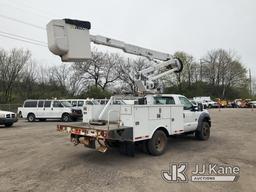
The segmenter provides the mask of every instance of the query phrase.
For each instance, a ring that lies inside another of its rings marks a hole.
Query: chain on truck
[[[85,61],[91,58],[91,42],[94,43],[120,49],[127,53],[148,58],[152,65],[150,67],[140,71],[137,77],[136,84],[138,91],[145,96],[137,99],[136,104],[126,105],[112,105],[116,97],[111,97],[107,104],[86,106],[83,112],[83,122],[78,125],[63,124],[57,125],[57,131],[66,132],[70,134],[71,140],[75,145],[82,144],[87,147],[95,149],[101,152],[105,152],[109,148],[114,147],[118,147],[122,153],[133,156],[134,154],[135,145],[139,145],[142,149],[152,155],[162,155],[166,149],[168,136],[182,134],[194,134],[197,139],[202,140],[207,140],[210,135],[211,120],[208,111],[203,109],[201,105],[195,107],[184,95],[170,94],[157,94],[158,82],[160,78],[169,74],[181,72],[183,67],[182,62],[178,58],[174,58],[169,54],[156,51],[125,43],[125,42],[102,36],[94,35],[90,35],[89,31],[91,27],[91,22],[67,19],[53,20],[48,23],[47,28],[48,46],[50,51],[56,55],[60,56],[63,62]]]

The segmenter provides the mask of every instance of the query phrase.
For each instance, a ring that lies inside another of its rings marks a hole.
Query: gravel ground
[[[167,191],[184,191],[188,192],[193,191],[224,191],[228,192],[241,191],[256,191],[256,155],[255,151],[256,119],[256,110],[252,112],[250,109],[224,109],[220,111],[216,110],[211,110],[212,121],[211,138],[207,141],[197,141],[191,136],[173,137],[169,139],[168,148],[165,154],[161,156],[153,157],[138,151],[134,158],[121,155],[116,149],[111,150],[104,154],[83,147],[82,145],[75,147],[69,141],[68,135],[62,133],[56,132],[56,125],[62,122],[39,122],[31,123],[21,120],[10,128],[0,127],[0,191],[6,192],[13,191],[34,191],[38,192],[55,191],[72,191],[76,192],[85,191]],[[235,165],[240,166],[240,177],[238,182],[225,182],[197,183],[189,181],[188,183],[168,183],[162,180],[161,175],[161,170],[168,170],[169,164],[174,162],[188,162],[190,166],[196,163],[215,163],[225,165]]]

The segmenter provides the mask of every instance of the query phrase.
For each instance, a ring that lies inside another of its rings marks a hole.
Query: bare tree
[[[213,50],[208,52],[207,55],[203,58],[205,65],[206,70],[205,71],[205,78],[208,83],[209,81],[211,85],[215,86],[222,87],[222,97],[225,97],[225,93],[227,88],[240,86],[245,83],[246,79],[246,70],[241,63],[235,53],[231,51],[227,51],[222,49],[217,49],[219,50]]]
[[[58,86],[66,88],[68,88],[69,81],[71,70],[70,71],[70,66],[67,64],[60,64],[62,65],[57,65],[50,68],[49,69],[49,77],[50,81],[51,81],[55,82]]]
[[[83,87],[85,88],[91,85],[93,85],[97,87],[101,87],[104,90],[110,85],[114,83],[119,77],[119,73],[117,72],[116,67],[120,65],[123,61],[121,57],[117,54],[111,54],[99,52],[96,51],[92,53],[92,59],[89,59],[85,62],[77,62],[72,65],[72,67],[74,71],[74,75],[79,77],[80,79],[80,84],[83,83]]]
[[[21,75],[19,90],[22,97],[27,98],[31,98],[34,89],[37,81],[37,75],[38,77],[37,70],[37,66],[35,62],[31,60],[30,60],[24,68]]]
[[[126,62],[121,63],[121,65],[119,65],[117,69],[120,76],[119,77],[122,82],[122,89],[123,89],[128,92],[135,93],[136,89],[136,85],[135,83],[136,79],[136,75],[138,75],[140,71],[148,67],[149,66],[149,62],[146,60],[142,58],[138,58],[137,60],[133,60],[128,58]],[[128,84],[128,89],[127,87]]]
[[[12,93],[15,82],[20,80],[20,76],[23,69],[26,64],[30,59],[31,55],[30,51],[26,50],[18,49],[12,49],[9,53],[3,50],[0,51],[0,74],[1,88],[2,102],[10,102],[12,98]]]

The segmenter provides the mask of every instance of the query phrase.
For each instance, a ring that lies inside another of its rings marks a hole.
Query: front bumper
[[[16,118],[0,118],[0,125],[6,124],[9,123],[14,123],[18,121],[18,119]]]
[[[73,118],[82,118],[83,114],[82,116],[82,113],[72,112],[71,114],[70,112],[70,117]]]

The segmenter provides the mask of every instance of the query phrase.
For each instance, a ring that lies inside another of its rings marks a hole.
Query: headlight
[[[5,114],[0,114],[1,119],[2,118],[5,118]]]

